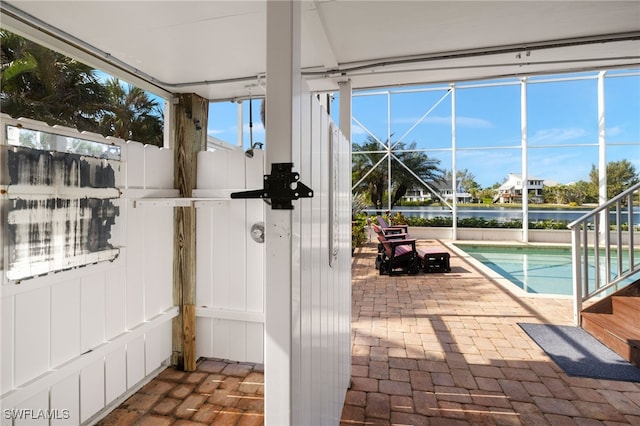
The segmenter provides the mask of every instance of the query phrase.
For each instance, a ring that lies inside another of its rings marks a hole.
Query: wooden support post
[[[173,273],[174,277],[173,294],[174,304],[180,307],[180,315],[173,320],[172,339],[173,345],[172,364],[185,371],[194,371],[196,367],[195,316],[196,239],[195,230],[196,215],[194,207],[176,207],[174,214],[174,264]],[[180,190],[180,197],[191,197],[196,184],[196,175],[197,153],[206,148],[208,109],[208,101],[194,94],[183,94],[178,96],[179,102],[175,107],[174,118],[175,139],[173,144],[174,154],[174,183],[176,188]]]

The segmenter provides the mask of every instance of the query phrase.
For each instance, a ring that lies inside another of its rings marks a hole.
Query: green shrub
[[[355,215],[352,221],[352,248],[354,248],[363,245],[367,240],[365,228],[367,224],[367,217],[366,213],[360,212]]]
[[[551,219],[542,221],[532,222],[529,223],[529,229],[568,229],[567,224],[568,226],[568,221],[558,221]]]
[[[388,216],[385,217],[388,223],[395,225],[407,225],[408,223],[408,218],[405,216],[400,212],[399,212],[394,215],[390,217]]]
[[[385,215],[385,220],[393,224],[403,224],[416,227],[452,227],[452,217],[437,216],[432,218],[416,217],[412,216],[408,217],[399,212],[391,216]],[[501,222],[495,219],[486,219],[482,217],[473,217],[469,218],[458,218],[457,227],[466,228],[496,228],[519,229],[523,226],[521,219],[512,219],[507,221]],[[528,229],[559,229],[563,230],[567,229],[568,222],[549,219],[543,221],[529,222]]]
[[[445,217],[423,218],[425,217],[410,217],[405,219],[406,223],[410,226],[429,227],[448,227],[452,226],[452,222],[451,218]]]
[[[409,206],[414,207],[429,206],[434,203],[433,202],[432,200],[418,201],[408,201],[404,200],[402,201],[398,201],[396,205],[399,206]]]

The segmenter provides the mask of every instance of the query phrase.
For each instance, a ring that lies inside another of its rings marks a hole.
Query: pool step
[[[640,368],[640,332],[637,327],[627,324],[620,320],[620,316],[612,314],[594,313],[583,313],[582,320],[582,327],[608,347],[617,353],[623,358]]]
[[[613,295],[593,306],[581,312],[582,322],[582,327],[608,347],[633,364],[640,367],[640,296],[637,291],[627,290]],[[640,283],[635,283],[639,287]]]
[[[636,296],[612,296],[612,312],[622,317],[630,324],[634,325],[640,331],[640,297]]]

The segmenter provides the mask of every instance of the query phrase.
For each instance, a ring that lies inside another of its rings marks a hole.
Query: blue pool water
[[[456,244],[456,246],[483,264],[529,293],[567,295],[572,295],[572,264],[570,248],[556,247],[494,246],[484,245],[470,245]]]
[[[455,246],[525,291],[532,294],[573,295],[571,247],[543,246],[506,246],[466,244],[455,244]],[[596,269],[590,266],[589,271],[590,282],[589,286],[592,291],[596,283],[593,277]],[[624,250],[622,266],[624,271],[628,271],[628,250]],[[617,260],[614,254],[611,264],[612,277],[617,268]],[[604,255],[600,258],[602,271],[604,269]],[[640,259],[640,251],[634,251],[636,259]],[[590,255],[589,265],[593,265],[593,259]]]

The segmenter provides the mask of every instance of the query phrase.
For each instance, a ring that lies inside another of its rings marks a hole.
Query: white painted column
[[[242,101],[238,101],[237,104],[237,123],[238,127],[237,134],[237,145],[242,148],[243,148],[244,144],[243,121],[243,105]]]
[[[172,148],[174,140],[174,129],[173,118],[175,111],[174,98],[166,99],[165,97],[164,104],[164,115],[163,138],[163,148]]]
[[[343,135],[351,142],[352,114],[352,85],[350,80],[339,82],[340,106],[339,117],[339,126]]]
[[[607,164],[606,157],[606,153],[605,106],[604,80],[605,72],[603,71],[598,74],[598,132],[599,154],[599,183],[599,204],[604,204],[607,200],[607,181],[606,168]]]
[[[598,98],[598,130],[599,162],[598,179],[599,187],[598,204],[602,205],[608,200],[607,187],[607,173],[606,138],[606,129],[605,92],[604,83],[605,71],[601,71],[598,76],[598,84],[597,88]],[[609,215],[607,210],[600,212],[600,229],[595,232],[598,232],[601,239],[600,241],[605,241],[605,236],[608,232],[609,226]],[[608,274],[608,270],[603,271]]]
[[[292,246],[291,242],[292,224],[292,210],[274,210],[267,208],[265,216],[265,268],[266,272],[265,289],[265,425],[291,425],[292,381],[291,367],[292,359]],[[268,0],[267,5],[267,55],[266,164],[266,173],[270,174],[272,163],[292,162],[292,145],[300,143],[300,94],[301,80],[300,69],[301,5],[300,1],[288,1]]]
[[[388,183],[388,203],[387,205],[391,216],[391,212],[392,190],[392,160],[391,156],[392,152],[391,133],[391,106],[390,93],[391,92],[387,91],[387,155]]]
[[[522,223],[522,242],[528,242],[528,219],[529,215],[528,208],[528,133],[527,98],[527,80],[526,77],[521,79],[521,134],[522,156]]]
[[[350,80],[339,83],[340,97],[339,126],[342,133],[349,143],[348,154],[348,158],[352,160],[352,143],[351,139],[352,119],[352,85]],[[345,320],[350,323],[352,315],[352,305],[349,298],[349,302],[344,305],[349,315],[345,315]],[[344,366],[347,377],[351,378],[351,363],[349,360]],[[348,188],[352,188],[352,173],[348,173],[346,176],[349,181]],[[348,199],[349,206],[352,207],[353,195],[352,190]],[[348,346],[350,349],[350,332],[349,335],[349,341]],[[352,239],[348,238],[349,242],[352,243]],[[351,207],[349,211],[353,211]]]
[[[456,126],[456,94],[455,85],[451,84],[450,88],[451,92],[451,113],[452,119],[451,123],[452,129],[452,171],[453,181],[452,183],[453,187],[452,220],[452,240],[457,240],[457,164]]]

